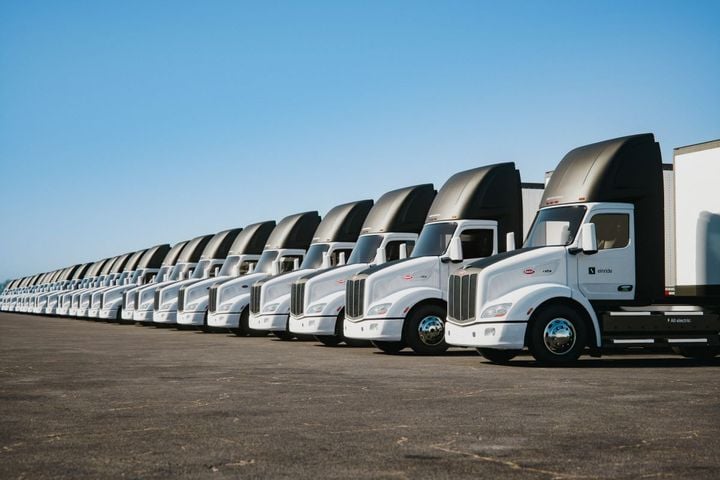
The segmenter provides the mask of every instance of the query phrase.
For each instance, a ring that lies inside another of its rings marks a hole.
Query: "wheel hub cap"
[[[558,355],[562,355],[567,353],[572,349],[575,344],[576,338],[575,328],[571,322],[562,318],[557,318],[548,323],[544,330],[543,337],[544,343],[547,349],[552,353]]]
[[[443,341],[444,337],[444,322],[438,316],[428,316],[421,320],[418,326],[418,334],[420,339],[425,345],[432,346],[437,345]]]

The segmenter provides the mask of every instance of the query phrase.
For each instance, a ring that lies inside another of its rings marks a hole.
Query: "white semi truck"
[[[217,277],[209,278],[188,283],[181,287],[178,293],[178,314],[177,318],[178,324],[199,327],[207,329],[208,296],[210,288],[215,284],[236,278],[251,272],[259,260],[264,247],[276,225],[275,221],[265,221],[246,226],[233,243]]]
[[[94,288],[103,281],[112,265],[118,257],[109,257],[98,262],[93,268],[91,274],[85,278],[80,288],[68,295],[63,296],[62,310],[59,311],[61,315],[73,317],[76,316],[79,305],[81,295],[90,289]]]
[[[182,241],[174,245],[165,255],[158,271],[142,281],[141,285],[133,287],[123,292],[120,308],[120,314],[121,322],[130,323],[134,321],[134,317],[136,306],[139,305],[139,296],[141,291],[148,285],[157,284],[162,282],[171,275],[185,246],[187,245],[189,241]],[[152,294],[149,293],[145,296],[152,298]]]
[[[214,277],[219,272],[232,244],[241,232],[243,228],[236,228],[219,232],[213,236],[203,250],[199,261],[189,278],[177,281],[158,289],[154,297],[153,314],[153,322],[163,324],[177,324],[178,294],[181,288],[197,281]]]
[[[521,238],[524,230],[524,210],[536,211],[542,192],[542,184],[521,184],[520,175],[513,163],[502,163],[474,169],[454,174],[440,189],[429,211],[425,225],[409,258],[371,267],[353,276],[346,284],[344,336],[352,339],[371,340],[376,347],[387,353],[396,353],[408,346],[420,354],[440,354],[448,348],[444,338],[448,278],[464,261],[488,257],[505,251],[507,243],[513,248],[515,238]]]
[[[91,307],[92,295],[97,291],[107,287],[115,285],[115,282],[122,277],[125,267],[130,259],[135,254],[131,253],[127,253],[117,257],[111,265],[105,276],[92,287],[81,293],[79,297],[78,304],[75,316],[79,318],[89,318],[89,311]]]
[[[345,311],[345,284],[348,278],[372,265],[397,260],[411,253],[436,193],[432,184],[423,184],[390,191],[381,196],[367,215],[356,244],[346,264],[303,275],[291,285],[289,330],[294,334],[313,335],[319,341],[328,346],[335,346],[343,342],[352,345],[359,345],[359,341],[347,340],[343,334]]]
[[[85,265],[79,264],[63,270],[61,275],[55,280],[52,286],[36,298],[36,304],[33,313],[40,314],[53,314],[56,307],[57,301],[59,294],[73,287],[73,278],[78,271],[82,269]]]
[[[313,211],[288,216],[281,220],[270,235],[258,262],[252,272],[237,278],[219,281],[210,288],[208,304],[208,328],[230,329],[239,336],[254,335],[248,324],[249,315],[250,291],[255,282],[262,280],[271,276],[297,269],[305,256],[320,221],[319,212]]]
[[[93,307],[90,311],[90,317],[106,320],[115,320],[119,321],[121,318],[121,308],[124,293],[138,286],[146,285],[159,271],[161,267],[161,263],[172,247],[168,244],[163,244],[148,248],[133,266],[130,274],[125,281],[118,285],[107,288],[93,294]]]
[[[133,320],[136,322],[153,323],[154,305],[160,300],[155,300],[159,295],[161,289],[178,281],[189,278],[198,264],[202,252],[213,237],[213,234],[199,236],[191,240],[183,247],[175,265],[169,273],[163,277],[162,281],[149,284],[140,288],[138,292],[137,302],[133,314]]]
[[[674,161],[674,225],[665,230],[667,213],[660,150],[652,134],[641,134],[604,141],[574,149],[563,158],[548,183],[537,215],[523,248],[469,264],[451,277],[446,339],[449,344],[476,348],[492,362],[506,363],[525,348],[542,364],[562,364],[572,362],[585,352],[599,356],[603,351],[628,348],[673,348],[687,357],[713,357],[720,352],[720,198],[715,185],[720,177],[720,141],[676,149]],[[665,259],[674,254],[676,272],[666,272]]]
[[[279,338],[285,340],[291,339],[295,336],[289,329],[291,287],[294,281],[304,275],[320,270],[344,264],[355,245],[364,222],[373,206],[373,200],[363,200],[335,206],[325,215],[316,230],[310,246],[299,268],[292,271],[272,276],[256,282],[251,288],[249,316],[249,327],[254,330],[269,331]]]
[[[85,316],[87,318],[97,318],[103,293],[109,289],[117,287],[119,285],[125,285],[132,277],[142,256],[146,253],[147,249],[142,249],[133,253],[128,257],[124,266],[120,272],[114,274],[109,278],[105,282],[101,287],[97,288],[90,292],[89,304]]]
[[[104,259],[90,264],[81,276],[77,278],[72,287],[59,294],[56,303],[55,311],[53,313],[58,316],[68,316],[73,294],[82,290],[89,285],[96,276],[99,270],[108,259]]]

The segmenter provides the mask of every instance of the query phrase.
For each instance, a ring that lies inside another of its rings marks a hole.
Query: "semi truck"
[[[291,286],[294,281],[306,274],[344,264],[354,247],[364,222],[373,206],[373,200],[363,200],[335,206],[325,215],[316,230],[307,253],[298,269],[259,280],[250,289],[249,327],[254,330],[269,331],[278,338],[288,340],[295,336],[288,328],[290,309]]]
[[[542,184],[521,184],[520,175],[512,161],[478,168],[454,174],[440,189],[431,206],[424,226],[409,258],[371,267],[353,276],[346,283],[344,334],[347,338],[372,341],[374,346],[387,353],[396,353],[408,346],[417,354],[440,354],[448,348],[444,338],[449,275],[461,266],[461,262],[491,256],[513,247],[515,238],[521,238],[524,230],[524,209],[531,211],[537,210],[542,190]]]
[[[196,281],[183,285],[178,292],[178,314],[177,318],[178,324],[205,328],[210,329],[207,325],[208,299],[209,290],[212,285],[239,277],[251,272],[259,260],[262,251],[276,225],[276,221],[265,221],[246,226],[233,243],[218,275],[214,277]]]
[[[586,353],[599,357],[604,351],[632,348],[674,349],[684,356],[706,358],[719,354],[720,312],[720,197],[714,187],[720,175],[720,141],[676,149],[674,154],[674,222],[666,228],[666,194],[673,195],[664,185],[660,149],[652,133],[612,139],[576,148],[563,157],[546,187],[541,204],[523,248],[471,263],[451,276],[446,341],[453,345],[474,347],[491,362],[506,363],[526,348],[540,364],[570,364]],[[666,277],[665,258],[674,256],[676,269]]]
[[[177,324],[178,293],[183,286],[188,285],[200,280],[216,276],[229,252],[230,247],[241,232],[243,228],[236,228],[219,232],[213,236],[203,250],[199,261],[189,278],[177,281],[156,290],[153,307],[153,322],[164,324]]]
[[[78,289],[68,294],[62,296],[62,304],[58,309],[58,313],[63,316],[75,316],[78,306],[81,294],[94,287],[104,280],[107,271],[111,266],[117,257],[110,257],[99,261],[92,267],[89,273],[85,278]]]
[[[157,301],[156,298],[159,294],[159,290],[180,280],[189,278],[197,265],[203,251],[213,237],[212,233],[196,237],[189,241],[184,245],[175,265],[169,273],[159,282],[155,282],[140,288],[138,292],[137,299],[133,313],[134,322],[153,323],[154,307]]]
[[[112,263],[110,267],[102,279],[96,283],[93,287],[88,289],[80,294],[79,297],[75,316],[79,318],[88,318],[92,300],[92,295],[97,291],[104,288],[115,285],[115,282],[122,277],[125,268],[131,257],[136,255],[133,253],[127,253],[117,257]]]
[[[93,308],[90,312],[91,317],[107,320],[121,320],[121,308],[124,293],[136,287],[148,284],[151,280],[160,270],[163,259],[166,257],[171,248],[169,244],[161,244],[147,249],[137,262],[126,282],[122,284],[107,288],[94,294],[93,299]]]
[[[348,278],[372,265],[401,259],[411,253],[436,193],[433,184],[423,184],[390,191],[380,197],[369,212],[360,231],[360,235],[345,265],[304,274],[291,285],[289,331],[294,334],[311,335],[326,346],[334,346],[344,343],[354,346],[368,342],[346,339],[343,334],[345,311],[345,284]]]
[[[71,287],[73,277],[77,271],[83,268],[83,264],[78,264],[62,270],[60,275],[54,279],[53,283],[42,293],[37,296],[35,306],[32,313],[41,314],[53,314],[59,293],[65,291]]]
[[[288,216],[281,220],[272,232],[253,271],[240,277],[216,282],[209,290],[207,325],[211,328],[229,329],[239,336],[266,334],[266,332],[256,333],[249,328],[248,320],[249,316],[250,290],[255,283],[271,276],[297,269],[305,256],[315,231],[320,223],[320,217],[317,211],[311,211]]]
[[[134,321],[134,316],[136,307],[139,303],[140,292],[148,285],[157,284],[162,282],[171,275],[185,246],[187,245],[189,241],[182,241],[174,245],[166,254],[162,260],[161,266],[157,272],[152,274],[138,286],[133,287],[123,292],[119,315],[121,319],[121,322],[130,323]],[[145,295],[152,297],[152,294]]]

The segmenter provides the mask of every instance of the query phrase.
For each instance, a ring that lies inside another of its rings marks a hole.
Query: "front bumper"
[[[99,316],[100,309],[98,308],[92,308],[88,310],[88,317],[93,318],[98,318]]]
[[[225,328],[239,328],[239,321],[240,313],[228,312],[230,313],[208,313],[208,326],[214,327]]]
[[[177,311],[173,310],[165,310],[163,311],[155,311],[153,314],[152,319],[154,323],[173,324],[177,323]]]
[[[349,321],[347,318],[344,324],[344,333],[345,338],[384,341],[401,341],[404,319],[400,318],[371,318],[369,319],[363,319],[359,321]]]
[[[203,326],[205,317],[205,311],[184,311],[179,313],[177,317],[177,323],[184,325]]]
[[[76,316],[82,318],[87,318],[88,316],[88,310],[90,310],[86,307],[82,307],[76,310]]]
[[[290,316],[289,323],[289,330],[293,333],[315,335],[334,335],[335,331],[337,316],[311,316],[309,315],[300,317]]]
[[[268,314],[250,315],[249,320],[249,327],[254,330],[273,331],[286,331],[289,315],[289,313],[285,314]]]
[[[510,323],[501,322],[499,323],[478,323],[467,325],[458,325],[450,322],[446,322],[445,329],[445,341],[450,345],[469,347],[507,349],[518,350],[524,348],[524,341],[527,324],[526,322]]]
[[[105,309],[99,310],[97,317],[98,318],[106,320],[115,320],[117,317],[118,308],[112,308],[110,309]]]
[[[153,309],[144,309],[142,310],[135,310],[133,316],[133,320],[137,322],[142,322],[149,323],[153,321]]]
[[[132,321],[134,320],[134,316],[135,310],[131,310],[123,309],[121,313],[121,318],[124,320],[128,321]]]

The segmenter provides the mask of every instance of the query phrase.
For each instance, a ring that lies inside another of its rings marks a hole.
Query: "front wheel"
[[[505,350],[486,348],[477,348],[477,350],[480,354],[491,362],[497,364],[507,364],[511,360],[517,356],[521,352],[518,350]]]
[[[720,347],[700,346],[692,346],[690,347],[677,347],[673,348],[674,351],[684,357],[704,361],[712,360],[713,359],[720,354]]]
[[[397,354],[407,346],[402,342],[375,341],[372,341],[372,345],[379,349],[387,354]]]
[[[407,343],[416,353],[426,355],[436,355],[444,352],[449,348],[444,338],[446,309],[437,305],[424,305],[413,310],[408,316],[405,321],[404,330],[404,338]]]
[[[583,352],[587,344],[588,330],[583,316],[572,307],[565,305],[553,305],[536,312],[529,331],[528,348],[535,359],[541,363],[551,365],[567,364],[576,361]]]

